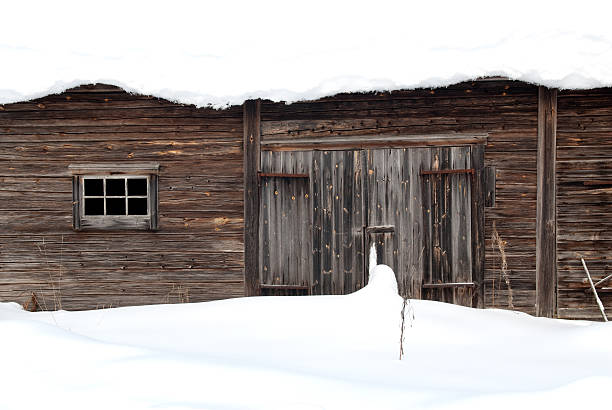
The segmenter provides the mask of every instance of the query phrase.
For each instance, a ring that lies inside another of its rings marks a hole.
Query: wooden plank
[[[452,251],[450,256],[452,273],[451,283],[471,283],[472,270],[471,233],[471,175],[461,174],[452,174],[446,177],[452,180],[450,186],[452,201],[450,213],[451,227],[451,247]],[[471,165],[470,147],[455,147],[451,149],[451,161],[450,165],[452,169],[459,169]],[[466,306],[472,306],[472,289],[458,288],[453,290],[453,297],[454,303]]]
[[[536,245],[536,312],[538,316],[555,317],[557,307],[556,294],[557,279],[556,266],[556,167],[555,163],[556,153],[557,99],[557,90],[539,87],[538,121],[537,187]]]
[[[149,180],[149,188],[150,192],[149,199],[150,218],[149,222],[150,224],[149,229],[156,232],[159,228],[159,189],[158,185],[159,177],[156,175],[150,175]]]
[[[484,170],[484,177],[485,181],[484,185],[485,193],[485,207],[495,207],[496,183],[496,166],[486,166]]]
[[[271,199],[270,194],[271,188],[269,185],[273,182],[270,180],[260,181],[260,200],[259,249],[259,279],[260,285],[272,283],[268,274],[271,274],[270,263],[270,230],[271,214],[270,216]],[[262,153],[261,158],[261,166],[264,171],[271,168],[271,153]]]
[[[73,225],[73,229],[77,231],[81,229],[81,217],[80,219],[81,209],[80,178],[77,176],[73,176],[72,179],[73,182],[72,187],[72,205]]]
[[[159,172],[160,164],[157,162],[129,162],[111,163],[105,162],[103,163],[73,164],[68,165],[69,170],[74,174],[100,175],[121,174],[129,174],[133,173],[146,172],[147,174],[151,174]]]
[[[441,227],[442,207],[441,200],[442,186],[441,176],[433,176],[431,179],[431,218],[431,252],[432,256],[431,275],[431,283],[440,283],[444,281],[443,274],[442,248],[441,237]],[[441,167],[441,148],[435,148],[430,151],[431,153],[432,170],[439,170]],[[444,301],[444,293],[440,290],[431,292],[434,300]]]
[[[422,179],[419,175],[419,171],[426,165],[422,163],[424,149],[407,149],[405,173],[404,178],[409,187],[407,191],[406,199],[408,203],[406,219],[408,222],[408,229],[405,236],[406,240],[406,246],[409,250],[409,258],[406,267],[406,273],[411,291],[408,296],[419,299],[423,297],[421,284],[423,283],[426,270],[424,261],[427,256],[425,249],[426,248],[424,235],[426,226],[424,217],[425,207],[423,200],[423,194],[422,190],[423,186]]]
[[[367,251],[364,247],[364,239],[363,228],[366,224],[365,220],[367,213],[365,203],[365,176],[367,173],[365,162],[365,154],[361,151],[353,151],[354,165],[352,172],[353,184],[352,198],[353,210],[353,214],[351,230],[353,249],[352,255],[353,261],[353,266],[351,287],[353,292],[363,287],[366,282],[366,275],[364,261]]]
[[[354,281],[354,277],[358,273],[354,271],[355,267],[355,255],[357,248],[353,232],[354,226],[354,219],[359,216],[355,214],[356,208],[359,204],[355,199],[355,168],[356,164],[354,152],[348,151],[344,155],[342,166],[342,189],[338,207],[341,212],[342,229],[342,233],[340,265],[342,266],[342,286],[339,293],[348,294],[355,291]]]
[[[317,295],[322,293],[322,286],[321,282],[322,278],[322,232],[323,217],[322,216],[323,211],[322,206],[322,191],[323,187],[322,180],[322,151],[316,151],[312,153],[312,168],[310,182],[310,190],[312,197],[312,276],[313,294]]]
[[[484,198],[484,147],[480,145],[471,146],[471,156],[472,166],[475,170],[473,177],[471,188],[471,195],[472,201],[471,206],[472,222],[471,220],[472,248],[472,280],[476,286],[472,304],[473,307],[483,308],[485,306],[484,295],[485,265],[485,221]]]
[[[300,199],[298,203],[298,214],[300,215],[301,225],[300,237],[302,241],[299,248],[301,275],[302,281],[310,285],[311,288],[314,287],[312,262],[313,264],[312,243],[313,221],[313,210],[311,184],[310,180],[305,180],[303,185],[303,191]],[[304,172],[312,175],[312,152],[301,152],[297,164],[296,172]]]
[[[319,149],[336,150],[363,149],[379,147],[395,147],[397,148],[409,146],[441,146],[486,143],[487,135],[386,135],[381,135],[379,131],[374,135],[339,136],[329,137],[318,136],[314,138],[303,138],[295,139],[266,137],[262,141],[261,150],[298,150]]]
[[[259,294],[259,187],[257,173],[260,169],[260,120],[261,100],[248,100],[243,105],[244,136],[244,233],[245,277],[245,295],[250,296]]]
[[[397,238],[397,245],[398,269],[397,276],[400,295],[414,298],[415,293],[413,272],[411,271],[413,258],[414,258],[412,242],[413,242],[412,233],[415,221],[411,219],[410,209],[412,200],[410,193],[411,186],[410,181],[410,171],[411,167],[408,148],[398,149],[398,181],[396,189],[398,189],[397,198],[396,223],[401,227],[401,231]]]
[[[262,289],[298,289],[309,290],[310,288],[309,286],[299,285],[273,285],[261,284],[260,287]]]
[[[419,173],[422,175],[443,175],[464,174],[468,174],[473,175],[474,173],[474,169],[472,168],[459,168],[457,169],[451,169],[429,170],[423,170]]]
[[[309,174],[303,173],[267,173],[261,172],[257,175],[261,178],[265,178],[267,177],[274,178],[272,177],[285,178],[309,178]]]
[[[450,283],[456,280],[454,276],[456,269],[452,266],[453,254],[453,242],[457,239],[453,236],[452,221],[453,223],[452,212],[453,200],[455,199],[452,194],[453,177],[464,173],[460,173],[442,174],[442,193],[441,197],[443,206],[442,210],[441,227],[441,240],[443,252],[443,266],[444,270],[443,283]],[[442,147],[443,159],[442,165],[443,169],[450,169],[452,161],[452,147]],[[452,289],[449,293],[444,289],[442,293],[448,293],[445,297],[450,303],[458,303],[455,297],[455,293]]]
[[[387,208],[387,220],[392,220],[395,225],[401,225],[400,212],[403,208],[403,204],[405,201],[401,187],[401,169],[404,165],[401,159],[402,150],[398,149],[394,149],[390,151],[388,167],[390,171],[390,175],[386,182],[386,188],[388,193]],[[387,252],[396,275],[396,279],[405,277],[406,273],[404,267],[399,262],[404,259],[399,257],[399,252],[405,252],[400,247],[400,243],[401,235],[395,234],[387,234],[388,239],[387,244]],[[400,280],[402,291],[406,280]]]
[[[332,290],[333,258],[333,200],[334,182],[333,184],[332,153],[329,151],[323,151],[321,158],[321,209],[322,213],[321,258],[321,267],[322,283],[321,292],[326,295],[331,294]]]
[[[435,289],[456,288],[472,288],[476,285],[472,282],[448,282],[446,283],[425,283],[421,286],[426,289]]]
[[[433,222],[433,203],[432,198],[433,186],[431,177],[420,178],[422,205],[422,213],[423,229],[422,233],[423,247],[423,283],[433,283],[434,279],[433,270],[433,254],[432,250]],[[429,170],[433,167],[429,150],[420,150],[419,155],[421,158],[419,162]],[[427,291],[422,294],[423,298],[431,300],[433,297],[433,292]]]
[[[284,244],[282,242],[282,215],[281,190],[280,186],[281,180],[277,179],[273,179],[269,185],[270,195],[270,223],[269,227],[270,237],[270,264],[269,279],[271,284],[276,284],[280,283],[282,272],[283,274],[282,261],[282,248]],[[271,160],[272,169],[278,169],[282,168],[281,155],[274,155]]]
[[[361,238],[363,254],[361,263],[363,268],[363,286],[367,285],[369,278],[369,254],[370,250],[369,235],[366,234],[365,229],[370,223],[370,210],[371,202],[369,190],[370,176],[370,154],[369,150],[361,150],[360,154],[362,178],[361,177],[362,185],[361,184],[362,192],[362,217]]]

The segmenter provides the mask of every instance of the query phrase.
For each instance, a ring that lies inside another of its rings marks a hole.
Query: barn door
[[[473,268],[472,201],[472,184],[474,172],[470,147],[432,148],[430,168],[423,168],[421,175],[424,197],[424,237],[427,244],[424,267],[423,288],[423,298],[468,306],[472,305],[474,286],[472,275]]]
[[[259,228],[260,256],[259,277],[262,295],[311,295],[313,282],[312,259],[312,205],[310,172],[312,157],[311,152],[263,152],[261,160],[262,171],[259,175],[260,193],[260,219]]]
[[[479,265],[475,264],[474,204],[478,203],[473,185],[475,180],[473,169],[482,169],[482,147],[476,146],[449,147],[293,152],[262,152],[260,179],[260,281],[263,295],[348,294],[363,287],[367,280],[367,250],[372,243],[376,244],[380,263],[390,265],[395,271],[401,292],[413,298],[424,298],[472,306],[474,293],[474,275]]]
[[[378,251],[379,263],[385,263],[394,269],[401,292],[413,298],[424,298],[471,306],[473,293],[472,264],[472,195],[473,163],[472,146],[452,147],[391,149],[367,150],[367,212],[366,243],[376,243]]]
[[[364,182],[363,171],[364,152],[357,150],[345,151],[317,151],[313,152],[312,173],[313,213],[313,252],[314,292],[318,294],[346,294],[354,292],[364,286],[365,282],[363,228],[365,224],[363,186]]]
[[[266,151],[261,154],[260,193],[260,263],[259,276],[262,295],[269,295],[348,294],[364,286],[364,269],[363,234],[364,218],[362,188],[362,151],[335,151],[279,152]]]

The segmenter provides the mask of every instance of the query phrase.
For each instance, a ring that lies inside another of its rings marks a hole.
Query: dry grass
[[[59,258],[55,268],[53,261],[51,261],[44,236],[41,242],[36,244],[40,255],[43,257],[47,270],[49,280],[48,283],[50,289],[53,297],[54,306],[54,310],[62,310],[62,292],[61,288],[63,272],[64,268],[63,263],[63,234],[61,237],[61,243],[59,251]],[[45,298],[44,297],[44,292],[40,292],[42,297],[44,310],[48,310]]]
[[[497,247],[500,257],[500,279],[499,283],[503,280],[506,284],[508,296],[508,308],[512,309],[514,308],[513,301],[513,295],[508,272],[507,258],[505,250],[507,242],[503,240],[497,231],[495,221],[493,222],[492,245],[494,253]],[[495,306],[495,293],[494,278],[493,280],[493,286],[492,290],[493,294],[493,306]]]
[[[164,299],[164,303],[189,303],[189,288],[183,287],[182,285],[178,285],[172,282],[172,287]]]

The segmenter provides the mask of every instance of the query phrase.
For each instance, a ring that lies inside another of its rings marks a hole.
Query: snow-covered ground
[[[612,381],[612,326],[604,323],[551,320],[503,310],[479,310],[435,302],[414,300],[409,303],[415,318],[406,325],[404,360],[398,361],[402,299],[398,296],[393,271],[380,264],[363,290],[344,296],[282,297],[254,297],[203,303],[132,307],[76,312],[25,312],[15,303],[0,303],[0,408],[107,409],[171,408],[226,409],[453,409],[606,408],[609,404],[607,392]]]
[[[609,21],[611,4],[601,0],[582,0],[578,2],[515,0],[511,2],[492,2],[488,0],[439,1],[357,0],[312,0],[305,2],[274,0],[199,1],[107,0],[103,3],[73,0],[39,1],[21,0],[2,3],[0,34],[0,104],[31,99],[81,84],[100,82],[115,84],[129,90],[200,106],[211,105],[241,104],[245,98],[266,98],[288,102],[348,92],[443,86],[483,76],[504,76],[553,87],[570,88],[589,88],[612,85],[612,26]]]

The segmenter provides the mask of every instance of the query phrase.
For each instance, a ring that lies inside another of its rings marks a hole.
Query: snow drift
[[[471,408],[516,408],[538,402],[561,409],[603,405],[607,398],[598,394],[586,394],[586,390],[601,391],[612,381],[612,328],[609,324],[542,319],[511,311],[473,309],[429,301],[411,300],[416,319],[406,328],[405,359],[398,361],[401,303],[393,271],[382,264],[371,270],[369,285],[347,296],[277,297],[254,297],[203,303],[131,307],[75,312],[25,312],[17,304],[0,303],[0,359],[2,363],[0,408],[44,407],[49,408],[210,408],[312,409]]]

